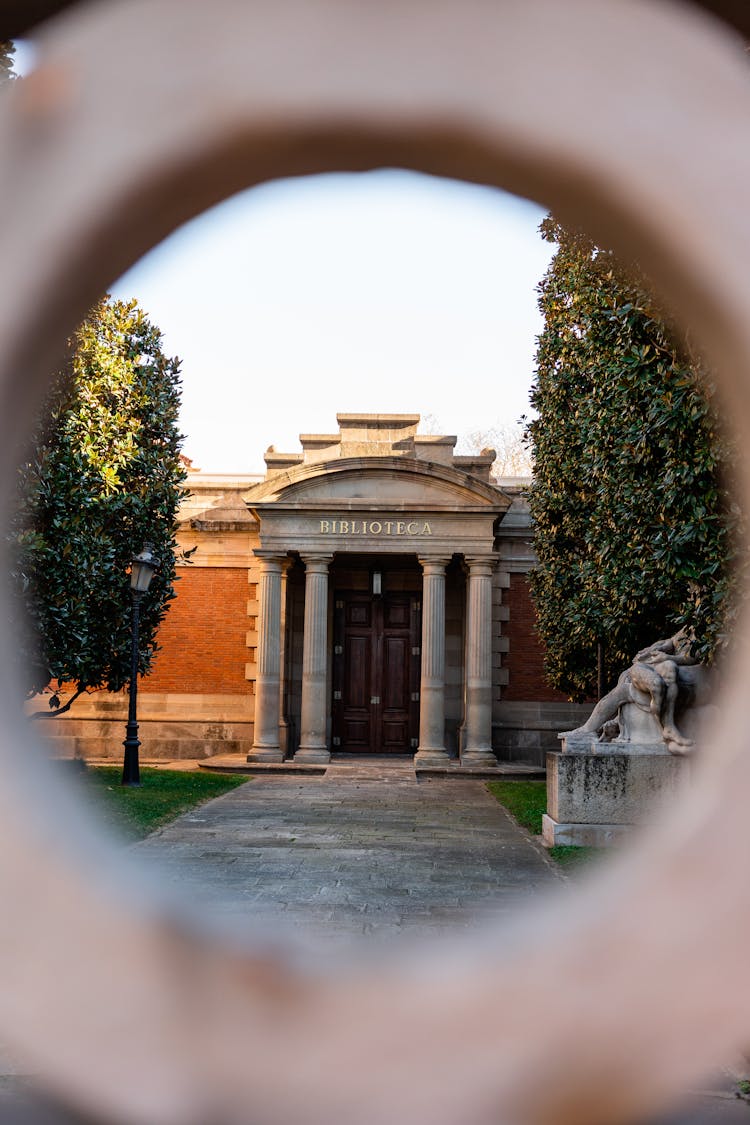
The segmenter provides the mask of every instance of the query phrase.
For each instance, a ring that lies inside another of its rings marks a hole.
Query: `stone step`
[[[247,754],[242,755],[220,755],[198,762],[199,768],[210,772],[254,775],[265,774],[281,774],[285,775],[296,774],[320,775],[325,774],[328,767],[324,764],[295,763],[291,760],[278,763],[268,762],[247,762]]]
[[[212,772],[266,774],[339,774],[352,778],[368,778],[375,773],[382,779],[397,779],[406,775],[429,778],[454,778],[484,780],[545,780],[545,770],[527,763],[500,763],[495,767],[478,767],[462,766],[458,763],[445,767],[421,767],[415,770],[412,760],[400,758],[390,762],[374,755],[372,762],[368,762],[365,755],[358,756],[349,762],[341,760],[342,756],[337,755],[329,765],[319,764],[295,763],[292,759],[281,762],[247,762],[246,755],[227,753],[198,762],[201,768]]]
[[[419,767],[416,771],[417,777],[447,778],[458,777],[465,779],[470,778],[475,778],[479,780],[545,780],[547,771],[542,767],[520,762],[502,762],[494,767],[481,767],[463,766],[457,763],[449,766]]]

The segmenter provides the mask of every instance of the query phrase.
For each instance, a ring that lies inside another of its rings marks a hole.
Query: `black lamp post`
[[[137,720],[137,688],[139,641],[139,626],[140,604],[143,594],[147,591],[154,573],[159,565],[159,560],[155,558],[148,547],[131,560],[130,584],[132,599],[132,636],[131,669],[129,692],[129,708],[126,732],[122,785],[127,786],[140,786],[138,725]]]

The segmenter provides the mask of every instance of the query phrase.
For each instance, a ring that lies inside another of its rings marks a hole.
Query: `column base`
[[[293,758],[294,763],[307,763],[312,764],[329,763],[331,759],[330,751],[325,747],[300,747],[296,752]]]
[[[418,749],[413,759],[415,767],[422,767],[443,766],[449,764],[451,760],[449,754],[444,749],[438,748],[425,748],[423,749]]]
[[[461,764],[464,766],[489,767],[494,767],[498,766],[498,761],[496,756],[492,750],[488,749],[470,749],[466,748],[460,755]]]
[[[247,756],[247,762],[268,762],[279,763],[284,761],[284,754],[280,747],[253,747]]]

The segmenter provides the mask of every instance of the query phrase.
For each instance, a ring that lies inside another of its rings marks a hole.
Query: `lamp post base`
[[[124,744],[124,756],[123,771],[121,783],[124,786],[137,786],[141,785],[139,766],[139,752],[140,742],[137,736],[137,724],[134,733],[129,730]]]
[[[126,738],[124,742],[124,752],[123,772],[121,784],[125,786],[140,786],[139,759],[140,740],[138,738],[137,706],[138,656],[140,602],[143,592],[131,587],[132,603],[132,637],[128,719],[126,727]]]

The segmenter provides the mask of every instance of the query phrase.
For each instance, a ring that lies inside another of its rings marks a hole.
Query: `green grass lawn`
[[[120,784],[122,767],[89,767],[80,780],[93,792],[105,819],[131,839],[140,839],[185,811],[247,782],[248,776],[209,773],[204,771],[181,771],[141,767],[141,787],[124,787]]]
[[[496,798],[514,817],[521,825],[534,835],[540,835],[542,831],[542,817],[546,810],[546,781],[489,781],[486,786]]]
[[[489,790],[517,821],[533,835],[542,835],[542,817],[546,810],[546,781],[491,781],[486,783]],[[574,867],[601,854],[602,849],[587,847],[556,846],[548,849],[550,857],[563,867]]]

